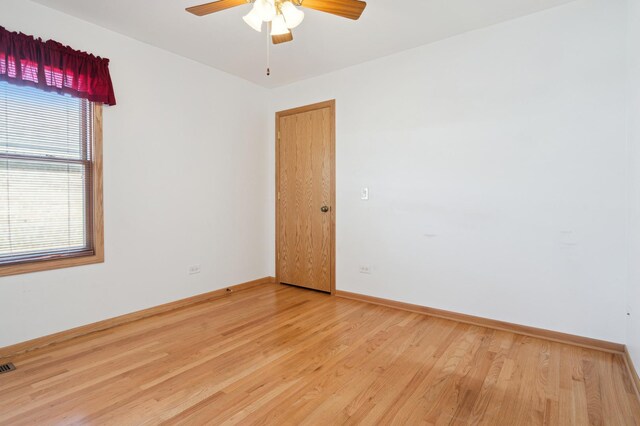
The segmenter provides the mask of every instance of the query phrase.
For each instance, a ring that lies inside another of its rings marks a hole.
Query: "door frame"
[[[336,249],[335,234],[336,190],[335,154],[336,132],[335,120],[336,114],[335,99],[312,104],[282,111],[276,112],[275,139],[275,177],[276,181],[275,202],[276,227],[275,230],[275,255],[276,283],[280,283],[279,274],[280,269],[279,254],[279,239],[280,219],[279,202],[280,180],[279,172],[280,132],[280,118],[301,113],[322,109],[329,108],[330,112],[330,177],[331,181],[330,188],[330,237],[331,241],[330,248],[330,293],[335,296],[336,288],[335,279]]]

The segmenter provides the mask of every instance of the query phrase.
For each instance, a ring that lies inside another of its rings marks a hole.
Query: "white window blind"
[[[0,265],[50,259],[60,257],[77,256],[93,254],[92,227],[92,128],[92,104],[88,101],[24,86],[17,86],[0,81]]]

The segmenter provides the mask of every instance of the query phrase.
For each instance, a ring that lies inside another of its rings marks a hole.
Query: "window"
[[[0,276],[94,263],[103,261],[101,134],[101,106],[82,99],[0,81]]]

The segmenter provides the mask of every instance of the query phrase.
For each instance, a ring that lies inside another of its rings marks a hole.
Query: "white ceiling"
[[[275,87],[329,72],[479,28],[567,3],[571,0],[370,0],[359,22],[307,9],[304,22],[294,30],[294,41],[271,47],[271,77],[265,76],[266,58],[266,32],[258,33],[246,25],[240,18],[250,10],[250,4],[223,11],[204,17],[197,17],[184,11],[185,7],[201,4],[206,1],[190,0],[33,0],[39,3],[101,26],[214,67],[266,87]]]

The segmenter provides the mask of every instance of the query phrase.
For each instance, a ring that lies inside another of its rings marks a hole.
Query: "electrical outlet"
[[[359,268],[359,272],[363,274],[371,274],[371,268],[368,266],[360,266]]]
[[[363,187],[361,190],[361,200],[369,200],[369,188],[367,187]]]
[[[188,267],[188,274],[190,275],[199,274],[201,271],[201,265],[199,264],[195,265],[192,265]]]

